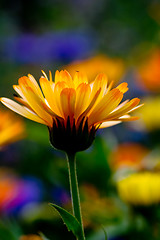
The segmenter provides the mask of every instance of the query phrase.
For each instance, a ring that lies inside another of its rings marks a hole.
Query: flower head
[[[131,100],[127,100],[121,103],[124,93],[128,90],[127,83],[122,83],[116,88],[112,89],[112,83],[109,84],[105,74],[99,74],[93,82],[89,84],[86,76],[77,71],[73,79],[67,71],[56,71],[55,78],[53,82],[51,72],[49,79],[43,71],[44,76],[40,77],[40,83],[41,89],[32,75],[25,76],[19,79],[19,84],[13,86],[18,95],[14,98],[22,104],[19,104],[7,98],[1,98],[1,102],[12,110],[22,115],[23,116],[32,120],[48,126],[51,144],[58,149],[68,152],[75,152],[87,149],[91,144],[98,128],[109,127],[125,121],[135,120],[138,117],[132,117],[128,114],[142,105],[137,106],[140,100],[137,97]]]
[[[25,128],[23,123],[22,120],[15,118],[17,117],[13,114],[7,111],[0,111],[0,148],[2,148],[7,145],[17,141],[23,138],[25,134]]]
[[[150,205],[155,204],[160,202],[160,193],[159,189],[160,183],[160,175],[159,173],[149,172],[138,172],[140,173],[135,173],[119,181],[117,184],[119,194],[122,199],[127,202],[134,205]]]

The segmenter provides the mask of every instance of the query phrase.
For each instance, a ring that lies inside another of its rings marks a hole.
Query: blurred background
[[[86,72],[91,83],[98,73],[106,73],[110,81],[114,79],[115,85],[125,80],[129,85],[129,90],[124,98],[140,97],[145,105],[134,114],[141,118],[137,122],[124,123],[114,127],[98,131],[96,139],[89,150],[77,154],[77,165],[84,223],[87,240],[104,240],[103,228],[107,231],[109,240],[121,240],[144,239],[160,240],[160,114],[160,0],[137,0],[133,1],[121,0],[71,0],[67,1],[61,0],[34,0],[30,1],[24,0],[7,1],[1,0],[0,13],[0,73],[1,79],[0,96],[13,98],[14,91],[12,85],[17,84],[18,78],[30,73],[38,80],[41,75],[41,70],[54,72],[58,69],[67,69],[73,76],[76,71]],[[31,234],[37,235],[43,233],[49,240],[74,239],[73,233],[68,232],[59,216],[48,205],[49,201],[71,210],[67,165],[64,154],[52,148],[49,143],[47,128],[39,124],[22,118],[8,110],[1,105],[0,112],[0,240],[16,240],[23,235],[30,235],[30,239],[23,236],[23,240],[31,239]]]

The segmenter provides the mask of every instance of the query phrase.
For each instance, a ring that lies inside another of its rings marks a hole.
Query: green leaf
[[[105,240],[108,240],[107,234],[105,229],[102,225],[102,228],[104,232],[105,236]]]
[[[57,211],[66,225],[68,229],[68,231],[72,231],[75,236],[77,237],[81,237],[81,227],[77,219],[71,214],[64,209],[54,204],[48,204],[52,207]]]

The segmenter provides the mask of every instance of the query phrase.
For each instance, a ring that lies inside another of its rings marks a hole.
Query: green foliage
[[[79,223],[75,217],[64,209],[54,204],[50,204],[50,206],[54,208],[59,214],[66,225],[68,229],[68,231],[72,231],[73,233],[76,237],[80,237],[81,231],[81,227]]]
[[[108,240],[107,234],[105,229],[102,225],[103,232],[104,230],[105,240]]]
[[[11,224],[9,223],[11,222],[0,222],[0,240],[17,240],[19,238],[20,234],[20,232],[19,234],[16,228],[18,227],[14,224],[15,225]]]

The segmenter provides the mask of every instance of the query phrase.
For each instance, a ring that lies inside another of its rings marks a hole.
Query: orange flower
[[[0,111],[0,148],[4,147],[5,146],[21,139],[24,137],[24,126],[23,122],[19,119],[17,119],[14,115],[9,112]]]
[[[20,240],[42,240],[42,238],[40,236],[36,235],[26,235],[21,237],[20,236]]]
[[[123,168],[130,168],[137,169],[141,169],[144,167],[144,163],[143,160],[147,155],[149,151],[148,149],[147,149],[143,146],[139,144],[133,143],[123,143],[118,146],[116,150],[112,153],[110,157],[111,167],[115,170]]]
[[[105,74],[100,74],[96,77],[95,81],[89,84],[86,76],[79,72],[76,73],[73,79],[67,71],[56,71],[54,83],[50,72],[50,80],[43,71],[44,76],[40,78],[41,89],[32,75],[25,76],[19,79],[19,85],[13,85],[15,91],[20,95],[14,98],[22,104],[21,105],[7,98],[1,98],[1,102],[12,110],[23,116],[32,120],[48,126],[50,134],[50,140],[53,146],[64,151],[69,152],[73,151],[75,152],[84,150],[90,146],[94,138],[96,130],[99,128],[109,127],[125,121],[135,120],[138,117],[131,117],[129,113],[141,106],[142,105],[137,106],[140,100],[137,97],[131,100],[127,100],[120,104],[124,93],[128,90],[127,83],[124,82],[112,90],[112,83],[108,84],[108,80]]]
[[[160,91],[160,56],[160,49],[157,49],[150,53],[144,62],[140,65],[139,70],[138,68],[139,74],[141,79],[140,80],[144,83],[145,87],[152,91],[158,92],[159,91]]]
[[[92,82],[99,73],[103,73],[107,75],[110,83],[113,79],[115,83],[119,81],[123,75],[125,70],[125,66],[123,61],[121,59],[117,58],[110,58],[104,55],[99,55],[85,60],[74,62],[64,67],[70,72],[70,73],[73,77],[76,71],[80,71],[82,73],[87,74],[88,80],[90,82]]]

